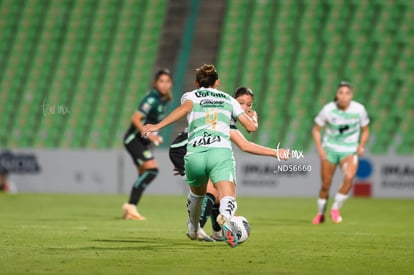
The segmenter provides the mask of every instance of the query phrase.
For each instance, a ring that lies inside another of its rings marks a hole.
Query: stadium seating
[[[138,93],[142,96],[149,87],[157,49],[159,39],[167,5],[167,0],[148,1],[144,0],[97,0],[81,1],[39,0],[23,1],[5,0],[0,2],[0,98],[4,104],[0,108],[2,115],[0,121],[0,140],[2,147],[15,148],[33,147],[48,148],[60,147],[69,148],[108,148],[122,146],[121,136],[128,126],[129,117],[136,107]]]
[[[282,146],[312,151],[313,145],[310,135],[314,117],[323,105],[333,99],[338,82],[345,79],[355,85],[355,99],[366,106],[372,120],[369,150],[376,154],[396,153],[401,154],[414,153],[414,128],[413,124],[414,96],[410,95],[414,82],[413,50],[414,46],[414,2],[408,0],[380,1],[310,0],[306,1],[284,0],[228,0],[217,60],[222,89],[230,94],[238,86],[250,86],[255,92],[255,108],[258,112],[261,128],[249,138],[264,145],[275,146],[279,141]],[[16,0],[0,0],[0,101],[0,145],[7,148],[39,147],[44,148],[117,148],[123,145],[120,141],[139,98],[149,89],[159,41],[168,0],[73,0]]]
[[[217,62],[222,84],[229,91],[240,85],[251,86],[256,92],[255,107],[260,115],[261,126],[257,135],[253,135],[252,139],[262,144],[273,146],[279,142],[284,146],[310,150],[313,143],[310,137],[314,117],[323,105],[333,99],[337,84],[342,80],[348,80],[355,85],[355,99],[366,106],[372,121],[371,128],[371,137],[368,146],[372,153],[381,154],[393,152],[400,154],[409,154],[414,152],[412,114],[414,97],[409,95],[409,89],[413,84],[413,27],[412,22],[414,5],[412,1],[321,1],[317,0],[305,1],[248,1],[230,0],[221,38],[221,46]]]

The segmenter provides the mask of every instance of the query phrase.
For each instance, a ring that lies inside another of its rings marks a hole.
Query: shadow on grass
[[[253,223],[263,225],[280,225],[287,226],[291,225],[294,226],[307,224],[311,224],[311,220],[309,219],[282,219],[278,218],[272,219],[259,219],[261,218],[253,220]]]
[[[132,239],[96,239],[91,241],[102,245],[79,247],[69,247],[53,248],[49,247],[48,249],[53,250],[81,250],[85,251],[89,250],[94,251],[106,251],[104,250],[113,251],[117,250],[120,251],[142,250],[153,251],[157,251],[166,250],[170,251],[175,250],[191,250],[193,249],[198,251],[206,249],[210,249],[212,243],[203,242],[197,241],[185,240],[187,239],[178,240],[162,238],[136,238]],[[112,244],[120,244],[117,246],[112,246]]]

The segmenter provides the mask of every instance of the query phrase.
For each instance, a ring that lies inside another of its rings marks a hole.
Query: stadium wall
[[[10,173],[10,180],[16,185],[19,192],[85,193],[128,193],[136,177],[136,171],[128,155],[122,151],[110,150],[106,151],[98,150],[51,150],[30,149],[26,150],[0,151],[0,164],[8,169]],[[319,157],[315,154],[303,154],[299,151],[292,151],[294,159],[286,162],[271,158],[253,156],[236,150],[238,194],[242,196],[291,196],[305,197],[316,196],[319,190],[320,174]],[[401,198],[414,198],[414,156],[367,156],[359,160],[360,165],[352,192],[354,196]],[[188,189],[182,177],[174,176],[172,171],[173,167],[169,160],[168,151],[164,149],[156,149],[155,154],[161,168],[159,176],[149,187],[147,193],[158,194],[185,195]],[[335,192],[341,181],[342,173],[338,170],[335,175],[331,195]]]

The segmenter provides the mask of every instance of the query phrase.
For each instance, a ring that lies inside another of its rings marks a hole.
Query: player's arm
[[[312,131],[312,135],[318,152],[321,159],[321,160],[325,160],[326,158],[326,154],[322,146],[321,139],[321,126],[317,124],[315,124]]]
[[[142,135],[145,136],[149,133],[158,131],[163,128],[177,121],[186,115],[191,112],[193,106],[193,102],[189,100],[185,100],[187,101],[184,101],[182,105],[181,105],[175,109],[166,117],[163,120],[156,124],[147,124],[143,126]]]
[[[230,138],[242,151],[247,152],[253,154],[265,156],[270,156],[281,159],[287,159],[288,153],[286,149],[274,149],[256,144],[247,140],[240,131],[236,130],[230,130]]]
[[[142,122],[145,117],[145,115],[139,111],[136,111],[133,115],[131,119],[132,122],[135,127],[136,128],[142,133],[144,125]],[[162,143],[162,137],[157,134],[158,135],[156,135],[152,134],[154,135],[149,135],[146,137],[150,140],[149,141],[153,143],[157,146]]]
[[[244,126],[246,130],[250,132],[254,132],[256,131],[258,127],[257,123],[254,122],[247,114],[243,113],[237,118],[240,123]]]
[[[237,100],[231,97],[231,102],[233,107],[232,116],[232,117],[240,122],[246,130],[250,132],[254,132],[256,131],[258,127],[257,123],[254,122],[252,118],[248,116],[242,108]]]
[[[357,154],[359,155],[363,155],[364,153],[364,148],[368,140],[369,134],[369,128],[367,124],[366,126],[362,127],[361,128],[361,135],[360,142],[357,149]]]
[[[364,154],[364,148],[368,140],[369,134],[369,127],[368,129],[369,119],[368,114],[365,108],[364,107],[361,113],[361,133],[360,142],[357,148],[357,154],[361,156],[362,155]]]
[[[256,130],[254,132],[257,130],[258,126],[258,117],[256,112],[252,110],[250,110],[246,112],[247,117],[253,122],[256,128]],[[250,134],[250,131],[249,132]]]
[[[137,111],[132,115],[131,120],[131,121],[137,130],[138,129],[141,133],[144,125],[142,122],[145,117],[145,115],[139,111]]]

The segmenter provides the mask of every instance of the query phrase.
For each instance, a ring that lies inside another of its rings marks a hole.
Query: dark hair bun
[[[204,88],[212,87],[217,79],[218,79],[218,74],[214,65],[210,64],[205,64],[199,68],[196,69],[196,81],[199,83],[200,87],[206,87]]]

